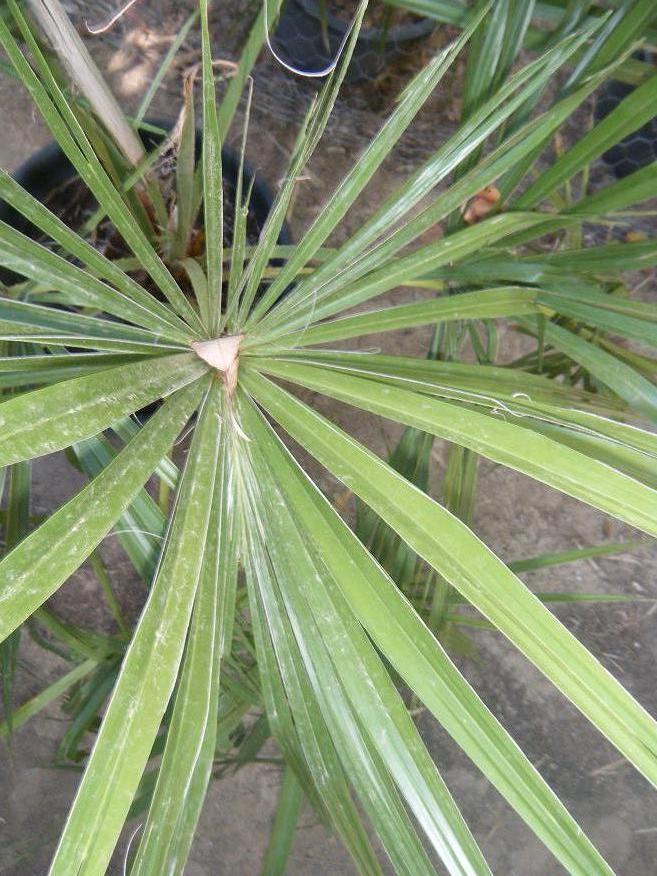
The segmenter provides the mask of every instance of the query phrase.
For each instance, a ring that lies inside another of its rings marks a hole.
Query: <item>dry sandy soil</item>
[[[465,675],[560,795],[618,873],[628,876],[654,876],[657,857],[657,795],[541,676],[498,635],[482,632],[473,637],[478,659],[457,659]],[[50,769],[48,764],[65,725],[55,706],[17,732],[12,750],[0,749],[0,875],[15,876],[42,875],[77,783],[77,774]],[[508,560],[629,536],[633,533],[578,503],[492,464],[483,463],[474,529],[493,549]],[[212,785],[186,876],[250,876],[257,873],[271,823],[280,776],[277,767],[255,765]],[[422,734],[496,873],[512,876],[555,876],[563,871],[431,718],[419,717]],[[559,609],[558,616],[653,714],[657,714],[655,615],[645,603]],[[311,164],[307,180],[301,184],[291,223],[298,233],[313,215],[341,169],[357,156],[363,129],[373,123],[366,96],[357,93],[339,108],[337,126]],[[148,18],[127,18],[112,41],[103,42],[97,51],[120,97],[132,106],[172,32],[176,16],[161,15],[158,25]],[[531,585],[542,589],[633,593],[657,599],[654,549],[647,548],[629,556],[586,562],[528,576]],[[255,79],[263,96],[250,136],[251,160],[273,185],[279,177],[294,136],[292,113],[272,112],[271,97],[276,88],[296,90],[267,63]],[[0,164],[10,170],[50,138],[16,83],[2,74],[0,78],[0,111],[4,121],[0,145]],[[311,811],[305,809],[287,872],[293,876],[352,874],[354,869],[338,841],[317,824]],[[107,624],[92,574],[84,569],[54,598],[55,609],[72,620],[102,627]],[[50,510],[80,486],[80,479],[60,456],[39,461],[35,467],[35,513]],[[62,671],[58,659],[25,640],[17,699],[27,698]],[[349,413],[341,406],[318,399],[318,407],[383,454],[399,433],[388,425]],[[144,595],[120,550],[108,542],[105,549],[122,602],[136,611]],[[416,142],[411,139],[409,149],[389,162],[363,199],[366,210],[398,182]],[[429,338],[425,332],[404,332],[385,342],[390,350],[422,353]],[[442,94],[426,127],[438,140],[448,131],[451,94]],[[174,85],[154,105],[155,114],[171,116],[176,89]],[[435,462],[436,481],[444,470],[444,455],[438,447]],[[333,494],[337,486],[317,471],[321,486]],[[362,212],[348,215],[343,232],[357,224]],[[109,872],[122,872],[118,858]],[[235,56],[226,42],[226,57]]]

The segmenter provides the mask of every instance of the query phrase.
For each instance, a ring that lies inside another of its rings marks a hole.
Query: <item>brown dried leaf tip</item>
[[[480,221],[488,215],[500,199],[500,192],[493,184],[486,187],[476,194],[468,204],[465,209],[463,215],[465,222],[470,225],[475,224]]]
[[[239,360],[239,348],[244,335],[227,335],[216,339],[194,342],[191,346],[197,355],[212,367],[221,373],[228,396],[232,396],[237,384]]]

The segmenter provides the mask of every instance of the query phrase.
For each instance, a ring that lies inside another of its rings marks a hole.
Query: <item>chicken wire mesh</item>
[[[455,31],[420,18],[408,23],[383,22],[365,29],[355,52],[350,71],[327,128],[325,141],[356,154],[366,146],[405,83],[441,46],[454,36]],[[93,36],[85,25],[95,28],[110,21],[123,4],[108,0],[66,0],[65,4],[86,43],[112,78],[120,75],[124,83],[139,74],[143,91],[145,78],[153,77],[169,46],[190,13],[196,8],[196,0],[139,0],[108,29]],[[326,66],[335,56],[349,22],[348,15],[340,19],[329,10],[325,19],[316,0],[288,0],[270,40],[275,53],[288,64],[310,72]],[[265,46],[253,70],[254,90],[252,128],[256,126],[259,136],[278,139],[280,129],[298,125],[323,79],[309,79],[287,71]],[[456,75],[448,76],[404,136],[394,153],[399,169],[414,165],[434,151],[455,130],[459,107]],[[218,58],[235,62],[261,6],[261,0],[225,0],[211,9],[211,25]],[[192,28],[162,85],[160,103],[174,113],[179,105],[184,72],[200,59],[200,36],[197,28]],[[218,83],[219,97],[223,85]]]
[[[277,185],[273,174],[283,169],[297,128],[323,80],[294,75],[274,55],[296,68],[312,71],[328,65],[338,52],[356,0],[287,0],[271,37],[273,52],[265,45],[253,70],[254,93],[249,140],[257,142],[259,167],[266,165],[271,185]],[[334,179],[341,159],[347,167],[368,144],[411,76],[456,35],[456,29],[415,18],[404,21],[387,19],[383,3],[371,0],[374,12],[368,19],[345,83],[329,121],[322,146]],[[138,0],[105,31],[95,36],[88,31],[112,20],[125,3],[115,0],[63,0],[90,49],[105,70],[122,81],[123,98],[133,88],[140,95],[153,76],[184,22],[197,6],[197,0]],[[456,130],[460,112],[460,94],[465,62],[462,55],[409,127],[385,164],[398,180],[435,151]],[[236,62],[263,0],[224,0],[211,5],[210,21],[216,57]],[[653,121],[618,145],[593,166],[588,183],[593,190],[609,182],[610,172],[622,175],[657,157],[657,121]],[[174,117],[180,108],[183,76],[200,58],[200,30],[192,27],[160,89],[156,112]],[[560,130],[559,149],[564,149],[617,104],[625,87],[613,82],[588,101]],[[600,241],[603,237],[624,235],[626,227],[586,229],[586,237]],[[544,110],[555,97],[568,73],[557,75],[541,103]],[[549,148],[539,161],[544,167],[551,162],[553,153]],[[632,226],[642,228],[647,222],[637,217]],[[218,82],[219,100],[226,83]],[[239,134],[239,114],[233,135]]]
[[[623,178],[657,160],[657,116],[656,116],[640,128],[627,136],[603,155],[604,160],[618,178]],[[605,85],[601,91],[596,104],[596,119],[601,120],[614,110],[631,91],[632,87],[624,83],[616,81],[611,81]],[[641,60],[649,60],[645,53],[641,53]]]
[[[454,34],[453,30],[428,19],[404,15],[374,0],[360,35],[342,93],[329,124],[327,139],[345,148],[362,149],[379,126],[381,115],[387,112],[407,78]],[[280,61],[308,74],[328,67],[339,51],[355,7],[354,0],[287,0],[271,37],[271,46],[279,61],[265,48],[253,72],[255,89],[254,120],[267,132],[272,121],[279,125],[300,122],[318,86],[318,81],[289,73]],[[133,4],[103,32],[93,36],[85,25],[95,28],[112,21],[125,3],[118,0],[65,0],[64,4],[91,47],[112,50],[132,59],[133,66],[149,75],[140,52],[149,56],[151,74],[187,17],[196,7],[196,0],[133,0]],[[400,166],[413,165],[433,151],[454,130],[459,111],[458,74],[445,80],[399,144],[395,154]],[[220,56],[235,62],[263,0],[224,0],[211,6],[211,23]],[[606,162],[621,177],[657,158],[657,118],[604,155]],[[179,100],[183,70],[199,59],[200,51],[199,29],[192,28],[162,88],[174,102]],[[630,89],[620,83],[612,83],[601,91],[595,115],[599,119],[611,111]]]

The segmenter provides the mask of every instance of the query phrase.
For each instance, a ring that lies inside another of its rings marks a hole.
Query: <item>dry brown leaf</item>
[[[471,225],[480,221],[491,212],[500,199],[500,191],[493,185],[486,187],[474,196],[468,204],[463,212],[463,216],[466,223]]]

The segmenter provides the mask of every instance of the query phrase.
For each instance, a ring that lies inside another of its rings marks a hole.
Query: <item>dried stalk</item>
[[[138,166],[145,156],[145,150],[139,138],[127,121],[114,96],[111,92],[77,31],[73,26],[59,0],[27,0],[29,9],[47,38],[58,59],[66,71],[71,82],[88,101],[96,115],[110,132],[132,166]]]

